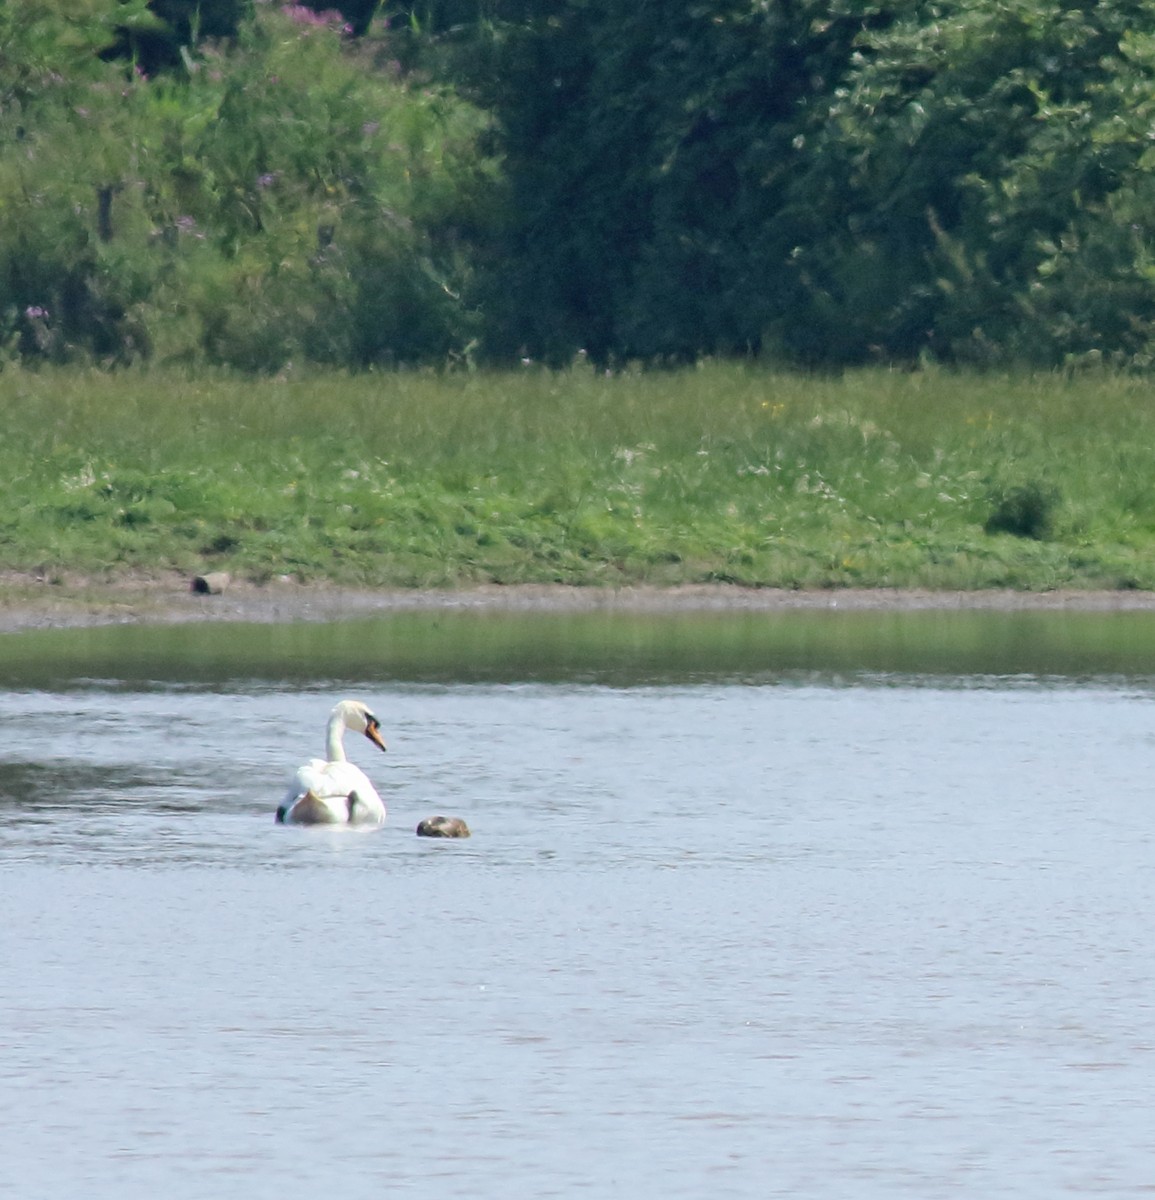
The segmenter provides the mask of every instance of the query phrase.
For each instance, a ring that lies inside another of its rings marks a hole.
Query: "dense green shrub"
[[[1035,540],[1046,540],[1054,531],[1055,513],[1060,497],[1057,490],[1035,481],[1000,489],[993,495],[991,510],[983,526],[986,533],[1004,533]]]
[[[201,43],[186,72],[151,78],[92,53],[114,33],[100,0],[89,0],[87,23],[48,16],[25,28],[24,70],[0,79],[8,98],[0,113],[0,341],[24,357],[127,359],[145,356],[213,361],[265,371],[302,359],[347,365],[435,360],[466,350],[475,334],[467,301],[468,263],[460,248],[462,226],[476,222],[487,166],[475,147],[485,119],[446,89],[407,82],[390,63],[387,38],[348,39],[338,18],[262,4],[232,43]],[[31,68],[50,82],[40,89]]]

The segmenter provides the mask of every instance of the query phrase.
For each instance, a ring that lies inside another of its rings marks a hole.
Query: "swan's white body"
[[[345,729],[362,733],[383,751],[386,747],[381,737],[379,723],[365,705],[358,701],[345,700],[335,706],[328,720],[326,738],[327,760],[315,759],[298,768],[289,789],[277,810],[276,819],[279,823],[314,824],[382,824],[386,817],[386,808],[375,788],[361,769],[347,760],[343,743]]]

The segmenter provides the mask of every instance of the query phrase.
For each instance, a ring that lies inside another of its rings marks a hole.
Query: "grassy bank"
[[[485,581],[602,584],[719,581],[784,587],[861,586],[968,588],[1155,587],[1155,390],[1143,382],[1119,378],[1002,377],[868,371],[823,380],[714,363],[685,372],[599,375],[585,367],[562,373],[333,375],[290,381],[187,378],[173,373],[0,372],[0,568],[46,574],[225,570],[257,581],[280,575],[358,585],[453,586]]]

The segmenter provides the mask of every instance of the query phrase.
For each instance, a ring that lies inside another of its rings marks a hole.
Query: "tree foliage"
[[[1155,73],[1149,38],[1129,31],[1151,26],[1155,4],[1130,2],[1072,3],[1056,0],[963,0],[942,6],[912,5],[892,25],[861,35],[849,71],[831,96],[829,118],[814,139],[812,157],[797,193],[809,218],[795,258],[805,283],[819,357],[860,359],[875,351],[903,358],[926,352],[966,362],[1013,359],[1050,363],[1101,356],[1147,362],[1152,308],[1149,263],[1152,226],[1148,217]]]
[[[506,260],[513,265],[501,288],[512,304],[504,316],[503,337],[552,358],[564,358],[579,345],[598,357],[684,358],[700,353],[729,353],[756,350],[778,315],[790,307],[796,283],[786,267],[783,222],[791,180],[802,160],[797,135],[812,105],[819,104],[846,62],[862,17],[828,17],[827,6],[802,0],[772,5],[740,0],[707,0],[693,5],[592,0],[557,5],[531,2],[498,29],[478,92],[500,121],[509,190]]]
[[[1150,179],[1155,74],[1151,35],[1155,5],[1131,0],[944,0],[938,3],[702,1],[694,5],[576,0],[531,6],[496,39],[495,67],[480,89],[501,122],[510,196],[503,336],[547,357],[563,359],[581,344],[600,356],[676,358],[757,350],[824,364],[931,356],[963,361],[1024,360],[1045,363],[1106,359],[1147,365],[1152,317]]]
[[[704,355],[760,354],[819,365],[935,358],[950,362],[1111,363],[1145,369],[1155,360],[1155,33],[1155,0],[541,0],[351,0],[282,6],[265,0],[82,0],[64,7],[34,0],[0,7],[0,344],[28,357],[179,355],[267,370],[299,358],[349,366],[468,357],[678,362]]]

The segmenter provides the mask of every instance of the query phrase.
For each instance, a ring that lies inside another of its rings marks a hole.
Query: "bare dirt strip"
[[[836,609],[853,611],[980,610],[1021,611],[1155,611],[1155,591],[940,591],[909,589],[841,589],[806,591],[746,588],[729,585],[698,585],[669,588],[641,587],[604,588],[555,585],[478,586],[457,590],[368,590],[280,581],[262,585],[235,581],[217,595],[195,594],[189,578],[177,575],[104,579],[54,578],[51,582],[28,575],[0,573],[0,632],[124,623],[155,624],[219,621],[270,623],[337,620],[393,612],[434,610],[662,613],[704,611],[781,611],[795,609]]]

